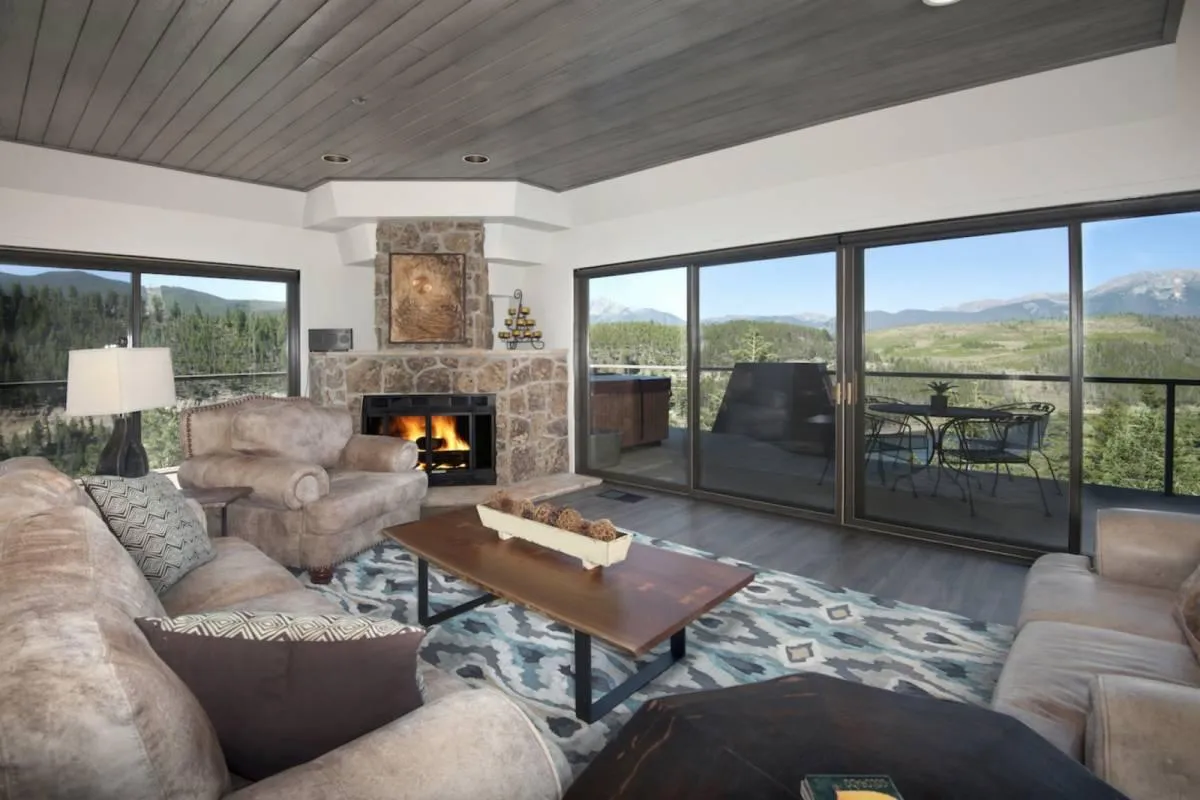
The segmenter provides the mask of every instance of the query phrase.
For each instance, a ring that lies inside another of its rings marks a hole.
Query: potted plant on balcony
[[[936,414],[945,412],[949,405],[948,398],[948,393],[957,387],[949,382],[943,381],[935,381],[928,384],[928,388],[934,393],[930,396],[930,407],[932,412]]]

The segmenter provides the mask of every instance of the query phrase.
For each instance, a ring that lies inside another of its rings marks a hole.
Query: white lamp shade
[[[175,406],[177,402],[170,348],[114,348],[69,351],[66,413],[70,416],[91,416],[114,415],[149,409]]]

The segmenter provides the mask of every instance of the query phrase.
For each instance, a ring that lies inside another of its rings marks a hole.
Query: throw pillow
[[[212,721],[231,772],[255,781],[312,760],[423,705],[417,674],[417,652],[425,630],[386,619],[330,615],[306,616],[275,613],[225,611],[166,618],[141,618],[136,621],[153,648],[193,692]]]
[[[141,478],[126,478],[102,475],[85,477],[81,482],[110,529],[134,559],[157,594],[162,594],[195,568],[212,560],[216,555],[211,542],[199,519],[182,494],[164,475],[151,473]]]
[[[1200,567],[1199,567],[1181,584],[1176,607],[1176,617],[1181,626],[1186,640],[1191,647],[1199,662],[1200,660]]]

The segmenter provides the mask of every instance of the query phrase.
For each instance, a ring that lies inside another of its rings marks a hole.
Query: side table
[[[563,800],[614,800],[640,798],[683,800],[700,797],[716,800],[800,800],[804,776],[826,774],[889,775],[905,800],[1060,800],[1129,800],[1115,789],[1017,719],[986,708],[941,699],[897,693],[815,673],[800,673],[757,683],[648,700],[571,785]]]
[[[183,489],[182,491],[185,497],[195,501],[203,508],[219,508],[221,516],[221,527],[220,536],[227,536],[227,511],[230,504],[253,493],[252,487],[242,486],[233,486],[198,489]]]

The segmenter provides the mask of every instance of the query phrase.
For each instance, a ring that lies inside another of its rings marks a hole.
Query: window
[[[1066,226],[871,247],[864,250],[862,336],[864,389],[859,411],[863,435],[858,460],[858,514],[873,520],[1047,550],[1066,549],[1068,541],[1069,413],[1070,374],[1069,287],[1069,235]]]
[[[700,351],[698,452],[700,459],[699,485],[705,489],[753,499],[826,511],[834,511],[836,422],[833,380],[836,367],[836,255],[832,252],[709,265],[699,268]]]
[[[577,407],[579,468],[610,480],[821,515],[839,524],[1026,556],[1046,551],[1094,552],[1097,511],[1114,506],[1196,512],[1200,504],[1200,192],[875,229],[576,271],[578,321],[590,348],[576,375],[591,389]]]
[[[182,457],[177,422],[180,408],[255,393],[287,395],[298,385],[291,338],[294,297],[298,297],[298,275],[294,272],[171,264],[148,269],[119,269],[119,263],[96,258],[98,269],[56,267],[46,255],[27,256],[0,253],[0,459],[23,455],[42,455],[70,475],[92,472],[111,428],[110,418],[67,418],[65,412],[68,351],[116,344],[123,337],[137,346],[167,346],[172,350],[179,405],[172,409],[156,409],[142,414],[143,438],[153,469],[175,467]]]
[[[689,410],[687,392],[687,269],[681,267],[589,280],[588,381],[590,414],[587,456],[588,468],[673,484],[687,483],[689,466],[686,443]]]

